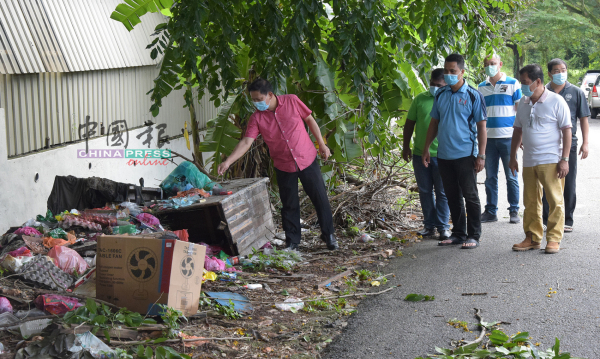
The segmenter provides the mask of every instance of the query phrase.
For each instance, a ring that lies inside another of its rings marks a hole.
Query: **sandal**
[[[465,241],[459,238],[451,236],[443,240],[438,242],[438,246],[442,246],[457,245],[465,243]],[[444,243],[443,242],[447,241],[450,240],[450,242]]]
[[[564,233],[569,233],[573,232],[573,226],[564,226]]]
[[[470,238],[464,243],[463,242],[463,247],[462,245],[461,249],[474,249],[478,247],[479,247],[479,241],[472,238]],[[475,245],[473,246],[465,246],[464,244],[473,244],[471,243],[475,243]]]

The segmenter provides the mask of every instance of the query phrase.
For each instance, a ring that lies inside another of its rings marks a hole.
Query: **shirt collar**
[[[537,103],[543,103],[546,99],[548,95],[548,93],[547,88],[546,88],[539,99],[538,99]],[[530,97],[525,97],[524,101],[526,105],[531,103]]]
[[[464,82],[462,86],[461,86],[457,92],[466,93],[468,88],[468,84],[466,80],[464,80]],[[450,90],[452,91],[452,89],[450,86]]]
[[[507,77],[506,73],[503,73],[502,71],[500,79],[496,82],[498,83],[499,82],[505,82]],[[491,84],[490,77],[487,77],[486,82],[486,84]]]
[[[570,82],[566,81],[563,90],[568,88],[572,86],[572,84]],[[546,86],[546,88],[553,92],[555,92],[553,88],[552,90],[551,83],[550,81]]]

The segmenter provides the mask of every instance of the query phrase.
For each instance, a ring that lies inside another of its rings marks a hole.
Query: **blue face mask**
[[[253,102],[258,111],[265,111],[269,108],[270,104],[270,99],[268,104],[263,100],[264,101],[254,102]]]
[[[552,81],[557,85],[562,85],[566,82],[568,75],[567,71],[563,73],[553,74],[552,77]]]
[[[441,87],[431,86],[430,85],[429,91],[433,97],[434,95],[435,97],[435,95],[440,88]]]
[[[498,66],[496,65],[493,65],[485,67],[485,71],[486,75],[490,77],[494,77],[498,72]]]
[[[453,86],[457,84],[459,82],[458,75],[446,74],[444,74],[444,77],[445,81],[448,85]]]
[[[533,94],[535,90],[534,88],[533,92],[530,88],[530,85],[523,85],[521,89],[522,90],[522,94],[527,97],[531,97]]]

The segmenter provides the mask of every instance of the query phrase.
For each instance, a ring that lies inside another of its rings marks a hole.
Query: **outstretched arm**
[[[250,137],[244,137],[236,146],[229,157],[223,162],[219,165],[217,171],[219,175],[223,175],[227,171],[230,166],[247,152],[250,148],[255,139]]]

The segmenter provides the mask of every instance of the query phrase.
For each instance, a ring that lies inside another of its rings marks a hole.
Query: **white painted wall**
[[[47,200],[53,187],[55,175],[64,176],[71,175],[82,178],[96,176],[124,183],[139,184],[139,178],[144,177],[146,187],[157,187],[160,183],[176,166],[172,164],[165,166],[128,166],[126,159],[77,159],[77,150],[85,148],[85,142],[9,160],[7,151],[5,111],[0,108],[0,235],[6,232],[9,227],[19,225],[38,214],[45,214],[47,206]],[[171,141],[162,148],[168,148],[191,159],[191,152],[187,149],[184,138]],[[147,148],[142,145],[145,135],[139,141],[135,136],[144,131],[143,127],[142,129],[130,131],[128,149],[140,149]],[[89,140],[89,149],[107,149],[105,138]],[[33,181],[36,173],[40,173],[38,183]],[[156,142],[158,130],[153,130],[153,137]],[[178,158],[174,160],[178,165],[182,160]],[[155,143],[151,148],[157,148]]]

